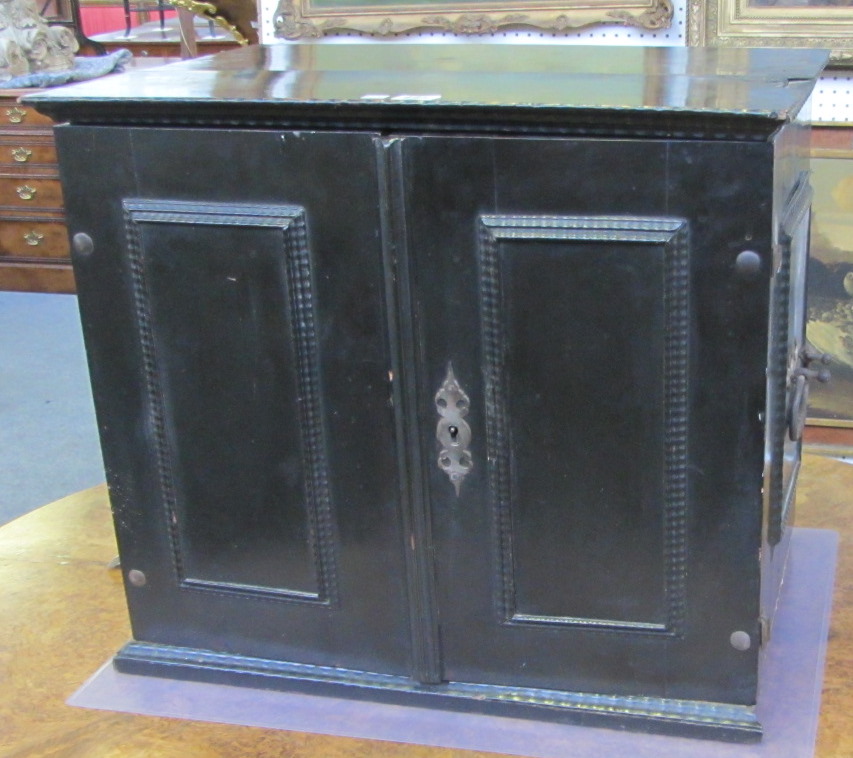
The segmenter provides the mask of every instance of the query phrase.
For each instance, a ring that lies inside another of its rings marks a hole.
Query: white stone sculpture
[[[49,26],[39,14],[35,0],[0,0],[0,82],[28,73],[61,71],[72,68],[74,64],[74,53],[80,48],[72,31],[64,26]]]

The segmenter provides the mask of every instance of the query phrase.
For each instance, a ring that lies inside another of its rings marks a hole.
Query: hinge
[[[764,616],[759,616],[759,645],[762,647],[770,641],[771,633],[771,625],[769,619]]]

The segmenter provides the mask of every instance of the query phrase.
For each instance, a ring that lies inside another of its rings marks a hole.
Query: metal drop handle
[[[833,361],[830,355],[818,351],[808,343],[798,352],[799,364],[790,371],[791,398],[789,403],[787,420],[789,438],[795,442],[802,439],[807,417],[808,407],[809,387],[810,381],[817,381],[821,383],[828,383],[831,378],[830,371],[825,367]],[[820,364],[822,368],[810,368],[813,363]]]
[[[27,110],[21,108],[17,106],[15,106],[6,110],[6,115],[10,123],[17,124],[23,122],[27,114]]]

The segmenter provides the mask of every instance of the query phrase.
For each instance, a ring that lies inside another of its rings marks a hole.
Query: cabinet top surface
[[[306,43],[253,46],[157,68],[149,68],[38,93],[28,100],[56,119],[82,123],[185,123],[190,112],[198,123],[215,121],[215,115],[258,122],[300,114],[346,122],[406,119],[439,122],[463,111],[499,120],[510,116],[527,124],[546,113],[569,124],[579,113],[605,115],[615,119],[640,113],[647,119],[731,119],[779,123],[796,117],[826,61],[825,51],[798,49],[756,49],[603,47],[599,46],[390,43],[331,44]]]

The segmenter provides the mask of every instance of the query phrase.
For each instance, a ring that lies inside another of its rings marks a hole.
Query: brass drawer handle
[[[32,230],[23,235],[23,237],[27,245],[32,246],[39,246],[44,239],[45,235],[35,231],[36,230]]]
[[[6,110],[6,114],[10,123],[17,124],[22,123],[27,114],[25,109],[16,106]]]
[[[16,188],[16,192],[20,199],[25,200],[32,200],[36,196],[37,192],[37,188],[27,185],[23,185]]]
[[[28,161],[32,155],[32,151],[24,147],[18,147],[11,150],[11,156],[15,162],[24,163]]]
[[[454,375],[452,364],[448,364],[447,374],[435,397],[435,404],[439,417],[436,434],[440,449],[438,457],[439,468],[449,477],[458,498],[463,480],[473,468],[473,459],[469,448],[472,436],[472,430],[464,418],[468,413],[471,402]]]

